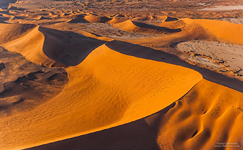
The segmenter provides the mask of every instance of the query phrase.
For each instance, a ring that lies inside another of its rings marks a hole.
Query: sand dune
[[[185,96],[178,101],[177,101],[175,106],[170,110],[162,117],[155,118],[155,120],[161,123],[157,126],[158,136],[157,141],[161,149],[179,149],[183,150],[192,149],[216,149],[225,146],[227,150],[232,149],[242,149],[241,147],[243,135],[242,123],[243,111],[242,109],[243,105],[242,101],[243,97],[243,94],[241,93],[206,80],[202,80]]]
[[[30,31],[36,27],[35,25],[29,25],[13,24],[1,24],[0,37],[1,35],[0,42],[1,44],[9,42],[13,40],[16,40],[17,39],[26,33],[28,33],[28,31]]]
[[[38,64],[46,66],[63,66],[76,65],[80,63],[88,54],[92,50],[100,45],[105,42],[98,40],[94,39],[72,33],[65,32],[44,28],[38,26],[30,25],[17,25],[1,24],[7,30],[2,30],[2,36],[0,40],[2,45],[8,50],[13,51],[20,53],[29,60]],[[82,42],[76,42],[80,40]],[[80,53],[82,55],[76,55]]]
[[[38,26],[28,25],[11,25],[5,24],[2,26],[7,26],[5,27],[11,30],[9,31],[14,31],[10,28],[14,28],[15,30],[16,31],[11,33],[13,33],[13,36],[9,35],[8,33],[9,33],[7,29],[6,34],[8,37],[7,38],[3,37],[2,36],[1,42],[2,40],[2,46],[7,49],[11,51],[19,52],[20,53],[29,60],[38,64],[42,64],[48,66],[50,66],[54,64],[55,62],[47,57],[44,53],[42,49],[44,41],[44,35],[37,29],[39,28]],[[19,37],[20,38],[17,38],[16,33]],[[8,39],[7,41],[5,40]]]
[[[169,1],[159,3],[152,1],[133,2],[129,1],[122,2],[118,1],[111,2],[103,1],[96,2],[72,1],[55,1],[21,0],[5,9],[0,9],[1,21],[11,23],[23,23],[21,24],[0,23],[0,43],[7,51],[0,47],[1,54],[0,59],[0,149],[6,150],[17,149],[40,149],[44,150],[53,149],[82,149],[86,150],[95,149],[105,150],[134,149],[140,150],[157,149],[201,150],[216,149],[242,149],[243,133],[242,125],[243,121],[243,93],[242,80],[231,74],[225,74],[202,66],[203,64],[181,60],[184,53],[175,50],[185,41],[200,40],[224,42],[243,45],[242,36],[243,31],[242,24],[237,25],[227,22],[203,19],[179,19],[178,14],[189,14],[195,18],[199,15],[194,10],[178,12],[185,1],[173,1],[173,7],[166,8]],[[237,63],[230,62],[234,68],[240,61],[240,49],[233,48],[234,54],[238,55]],[[210,60],[218,59],[217,50],[210,51],[209,44],[205,42],[210,54],[217,55]],[[241,12],[227,12],[234,16],[239,16]],[[107,13],[103,13],[107,6],[113,6]],[[229,49],[219,51],[228,54]],[[190,6],[197,5],[197,2],[191,2]],[[122,13],[128,8],[131,12]],[[149,8],[155,10],[150,12]]]
[[[113,17],[112,19],[107,22],[110,24],[115,24],[123,22],[127,20],[125,17]]]
[[[5,143],[5,149],[30,147],[71,137],[92,132],[133,121],[154,113],[165,107],[182,96],[198,82],[202,79],[200,74],[192,70],[178,66],[165,63],[142,59],[124,55],[109,49],[107,46],[103,45],[90,53],[88,57],[80,64],[76,67],[72,67],[67,69],[69,76],[69,83],[58,96],[38,107],[31,112],[8,117],[1,120],[1,130],[13,132],[7,128],[14,126],[17,130],[26,132],[19,132],[13,135],[6,132],[0,135],[2,140],[0,143]],[[10,126],[6,126],[5,122],[9,122]],[[172,91],[178,91],[176,94]],[[150,75],[153,71],[153,76]],[[109,73],[109,78],[106,77]],[[73,101],[66,101],[70,99]],[[132,62],[133,66],[130,65]]]
[[[161,23],[157,23],[155,24],[162,27],[166,27],[172,29],[176,29],[180,28],[185,27],[185,24],[183,20],[177,20],[175,21],[170,21]]]
[[[161,27],[147,24],[139,22],[131,21],[132,20],[128,20],[126,21],[112,25],[115,27],[125,31],[137,32],[141,32],[156,33],[161,33],[159,34],[168,33],[172,33],[179,32],[182,30],[180,29],[170,29],[165,27]]]
[[[68,22],[71,23],[87,23],[88,22],[84,17],[84,15],[72,15],[68,17],[72,18],[72,20]]]
[[[224,89],[222,90],[217,90],[213,93],[221,92],[226,95],[231,93],[238,97],[234,100],[241,99],[241,93],[233,91],[219,85],[215,88],[214,84],[210,82],[202,80],[202,76],[197,72],[187,68],[163,62],[159,62],[142,58],[138,58],[119,53],[117,48],[121,48],[117,42],[109,42],[105,44],[101,41],[72,33],[30,25],[15,25],[3,24],[7,30],[3,31],[2,45],[9,50],[18,52],[33,62],[48,66],[55,66],[58,62],[68,66],[73,66],[66,69],[69,75],[69,81],[63,90],[55,97],[34,109],[29,112],[24,112],[1,119],[0,128],[6,131],[0,135],[2,140],[0,143],[4,143],[4,149],[21,148],[27,148],[77,136],[109,128],[137,120],[157,112],[179,99],[184,95],[192,88],[199,92],[197,87],[201,88],[205,86],[200,84],[205,82],[216,89]],[[162,127],[158,129],[159,136],[157,140],[161,148],[170,148],[170,143],[176,142],[172,140],[166,142],[167,146],[163,144],[164,140],[160,129],[165,129]],[[184,148],[193,148],[193,144],[186,141],[191,132],[188,132],[182,140],[187,144],[179,142],[178,147],[182,144]],[[127,48],[124,41],[122,48],[130,49],[130,52],[136,52],[138,47],[129,43]],[[11,134],[13,126],[18,132]],[[178,132],[174,132],[170,139],[174,138]],[[212,145],[206,145],[202,142],[201,146],[212,147]],[[63,45],[63,43],[70,43],[70,45]],[[226,100],[232,96],[225,96]],[[191,34],[196,31],[192,28]],[[225,130],[224,135],[230,131]],[[6,125],[7,121],[12,126]],[[11,36],[8,32],[13,31]],[[214,104],[208,104],[209,107]],[[210,119],[214,121],[215,117]],[[180,130],[184,129],[181,126]],[[195,141],[200,143],[200,140]]]
[[[197,24],[201,26],[211,34],[216,37],[219,41],[229,43],[243,45],[243,40],[242,36],[243,32],[243,25],[241,24],[236,24],[230,23],[226,21],[207,20],[205,19],[197,20],[187,19],[183,19],[184,22],[189,25],[192,24]]]
[[[76,149],[82,147],[83,150],[95,149],[108,150],[123,148],[121,149],[140,149],[142,150],[153,149],[157,150],[162,149],[179,149],[184,150],[193,149],[219,149],[220,147],[227,146],[227,150],[234,149],[241,149],[242,138],[243,130],[241,126],[242,124],[242,117],[243,113],[242,108],[242,101],[243,95],[239,92],[211,82],[203,79],[186,95],[168,107],[159,112],[147,117],[134,122],[106,130],[53,143],[52,143],[28,149],[31,150],[51,150],[55,148],[62,150],[69,149],[67,148]],[[227,141],[227,145],[224,142]]]
[[[111,18],[110,18],[103,16],[87,15],[72,15],[68,17],[72,18],[72,20],[68,22],[73,23],[105,23],[114,24],[122,22],[126,20],[127,19],[117,17]]]
[[[109,21],[110,19],[111,21],[111,19],[105,16],[100,16],[92,15],[88,15],[83,18],[89,22],[94,23],[105,23]]]

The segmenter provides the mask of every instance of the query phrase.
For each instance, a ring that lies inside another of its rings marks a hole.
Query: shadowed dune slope
[[[136,32],[140,32],[157,33],[172,33],[179,32],[182,30],[180,29],[170,29],[165,27],[161,27],[153,25],[145,24],[146,23],[137,22],[129,20],[126,21],[112,25],[115,27],[125,31]]]
[[[10,24],[1,24],[4,28],[0,32],[2,32],[0,39],[1,45],[8,50],[13,51],[20,53],[29,60],[38,64],[46,66],[73,66],[79,64],[92,50],[106,42],[92,38],[91,38],[70,32],[66,32],[57,30],[50,29],[32,25]]]
[[[183,67],[161,62],[153,61],[126,55],[116,52],[104,45],[102,45],[90,53],[86,59],[78,65],[66,69],[69,75],[69,82],[59,95],[45,103],[28,113],[21,113],[0,120],[0,127],[3,132],[0,135],[0,143],[4,149],[22,148],[26,148],[39,145],[64,139],[81,135],[124,124],[147,116],[156,112],[167,106],[184,95],[198,82],[203,78],[198,72]],[[12,134],[13,130],[17,132]]]
[[[69,16],[67,17],[72,18],[69,22],[70,23],[88,23],[88,22],[84,17],[84,15],[71,15],[73,16]]]

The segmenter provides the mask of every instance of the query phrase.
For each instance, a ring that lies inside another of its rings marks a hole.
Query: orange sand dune
[[[115,27],[125,31],[137,32],[141,32],[156,33],[170,33],[179,32],[182,30],[180,29],[170,29],[165,27],[161,27],[147,24],[139,22],[131,21],[132,20],[128,20],[126,21],[112,25]]]
[[[140,39],[134,39],[127,41],[134,44],[138,44],[143,46],[150,47],[156,49],[157,49],[157,47],[173,46],[180,42],[193,40],[197,39],[198,40],[208,40],[217,41],[217,38],[208,31],[198,24],[189,24],[184,27],[181,28],[181,30],[183,31],[172,34],[166,34],[166,36],[156,37]],[[174,27],[169,24],[164,25],[167,26],[168,28],[172,28]],[[163,22],[162,24],[164,24]],[[163,25],[162,26],[163,28]]]
[[[72,15],[68,17],[74,18],[69,22],[72,23],[88,23],[86,22],[93,23],[106,23],[110,22],[108,23],[112,22],[114,23],[121,22],[117,19],[111,18],[109,18],[105,16],[99,16],[88,14],[90,15]]]
[[[83,18],[89,22],[94,23],[105,23],[109,21],[110,20],[112,19],[105,16],[98,16],[92,15],[88,15]]]
[[[67,68],[69,76],[69,81],[67,85],[59,95],[29,112],[20,113],[0,120],[0,127],[3,132],[0,135],[0,143],[4,149],[25,148],[43,144],[68,138],[101,130],[126,123],[145,117],[158,111],[183,96],[188,91],[198,82],[202,79],[201,75],[195,71],[179,66],[125,55],[109,49],[106,45],[102,45],[90,53],[83,62],[76,66]],[[15,132],[13,135],[13,127]]]
[[[243,25],[241,24],[234,24],[229,22],[223,21],[200,19],[192,20],[194,19],[180,19],[182,20],[166,22],[156,24],[160,26],[172,29],[175,28],[181,28],[181,32],[178,32],[173,34],[169,34],[165,36],[148,38],[144,39],[139,39],[129,40],[128,42],[136,44],[140,44],[144,46],[155,48],[154,45],[158,47],[163,46],[173,45],[172,46],[180,42],[194,40],[206,40],[224,42],[234,44],[242,45],[243,43],[243,37],[242,39],[243,31]],[[122,25],[119,27],[126,29],[132,29],[135,27],[130,24],[126,26],[125,22],[122,27]],[[117,23],[113,26],[118,25]]]
[[[166,27],[172,29],[176,29],[180,28],[185,27],[185,24],[183,20],[177,20],[175,21],[170,21],[161,23],[157,23],[155,24],[162,27]]]
[[[108,46],[111,39],[99,40],[97,36],[88,37],[69,32],[64,32],[32,25],[20,25],[0,24],[4,28],[0,29],[0,44],[9,50],[18,52],[33,62],[47,66],[71,66],[66,68],[69,77],[69,81],[62,91],[55,97],[32,110],[18,113],[0,119],[0,144],[2,149],[22,149],[57,141],[106,129],[134,121],[155,113],[179,99],[174,107],[161,117],[155,116],[147,120],[148,125],[158,134],[157,143],[161,149],[214,149],[215,143],[228,141],[234,143],[240,143],[242,139],[242,104],[243,94],[234,90],[225,87],[202,79],[202,75],[196,71],[177,65],[134,57],[116,52],[116,41],[113,46]],[[185,26],[181,29],[172,29],[145,24],[128,20],[113,25],[123,30],[135,32],[169,33],[178,32],[167,36],[138,40],[130,40],[134,43],[143,43],[147,46],[156,42],[164,46],[187,40],[196,39],[219,40],[235,43],[242,44],[241,31],[241,25],[230,24],[216,21],[217,26],[211,21],[206,20],[202,21],[183,19]],[[132,52],[135,47],[130,46],[128,50]],[[94,16],[89,16],[91,21],[95,21]],[[231,33],[228,27],[233,28]],[[226,34],[219,33],[220,30]]]
[[[201,26],[206,30],[209,32],[219,40],[219,41],[224,42],[236,44],[243,45],[243,37],[242,39],[243,31],[243,24],[235,24],[225,21],[221,21],[202,19],[194,19],[196,20],[188,19],[181,19],[188,25],[193,24],[197,24]]]
[[[113,17],[112,19],[107,22],[107,23],[111,24],[115,24],[123,22],[127,20],[125,17]]]
[[[64,32],[56,30],[49,29],[37,26],[31,25],[23,25],[17,24],[19,25],[7,24],[0,24],[4,28],[1,32],[0,44],[8,50],[13,51],[20,53],[29,60],[38,64],[46,66],[55,66],[76,65],[80,63],[89,53],[91,51],[97,47],[106,42],[84,36],[77,35],[73,33]]]
[[[70,23],[88,23],[88,21],[83,17],[86,15],[71,15],[69,16],[68,17],[68,18],[72,18],[73,19],[68,22]]]
[[[113,128],[69,139],[32,148],[28,150],[48,150],[57,149],[61,150],[72,149],[77,149],[81,148],[83,150],[97,149],[101,150],[126,149],[133,149],[146,150],[150,149],[159,150],[175,149],[184,150],[195,150],[199,149],[206,150],[212,149],[213,150],[221,149],[222,147],[227,146],[226,150],[240,150],[243,143],[243,130],[242,126],[243,120],[243,93],[238,92],[236,91],[203,79],[192,88],[185,96],[159,112],[145,118]],[[229,143],[226,146],[225,142]]]
[[[178,101],[177,101],[175,106],[171,109],[163,116],[159,117],[158,113],[156,119],[148,121],[151,124],[159,124],[156,128],[158,134],[157,141],[161,149],[176,149],[185,150],[204,149],[202,150],[217,149],[226,146],[225,150],[236,149],[242,149],[243,134],[243,130],[242,126],[243,122],[243,93],[236,91],[214,83],[210,82],[206,80],[201,80],[189,93]],[[228,145],[224,144],[227,143]]]
[[[173,29],[175,27],[181,27],[181,32],[179,32],[172,34],[168,34],[167,36],[155,37],[143,39],[139,39],[129,40],[130,43],[138,44],[149,47],[155,48],[163,46],[173,46],[180,42],[194,40],[203,40],[216,41],[229,43],[234,44],[242,45],[243,43],[243,37],[242,39],[243,31],[243,25],[241,24],[234,24],[229,22],[203,19],[199,20],[187,19],[180,19],[182,20],[174,21],[167,22],[156,24],[162,27],[165,27]]]
[[[6,28],[10,30],[5,31],[8,40],[6,41],[5,35],[1,38],[2,46],[11,51],[19,52],[20,53],[29,60],[38,64],[42,64],[48,66],[50,66],[56,62],[52,60],[47,57],[44,53],[42,49],[45,38],[43,34],[38,30],[39,26],[27,25],[15,25],[1,24],[1,26],[6,26]],[[8,34],[9,32],[13,34],[12,36]],[[16,35],[16,33],[19,37],[18,39]]]

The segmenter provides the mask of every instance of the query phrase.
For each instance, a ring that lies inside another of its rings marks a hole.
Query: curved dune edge
[[[228,88],[203,79],[187,94],[177,102],[175,106],[166,113],[163,117],[148,121],[150,125],[156,122],[160,122],[160,125],[156,129],[158,133],[157,142],[161,149],[173,149],[188,150],[201,149],[205,150],[210,149],[216,149],[215,146],[227,146],[223,143],[228,143],[226,150],[235,149],[242,149],[243,139],[243,130],[242,126],[243,122],[243,93]]]
[[[109,49],[105,44],[90,53],[88,57],[81,63],[78,66],[66,68],[69,75],[69,82],[60,94],[51,100],[39,106],[35,109],[29,112],[19,114],[15,116],[0,119],[0,128],[2,132],[0,136],[0,142],[5,144],[1,146],[5,149],[21,149],[35,146],[85,134],[109,128],[120,125],[145,117],[158,111],[170,104],[181,97],[186,93],[198,82],[203,78],[198,72],[182,67],[174,65],[125,55]]]
[[[44,54],[43,49],[45,38],[44,34],[39,31],[39,26],[35,26],[32,28],[28,28],[28,26],[26,25],[21,25],[15,24],[17,25],[7,24],[1,24],[1,26],[6,26],[6,28],[9,28],[9,31],[5,31],[7,36],[11,31],[14,35],[10,35],[8,40],[6,41],[1,41],[3,47],[11,51],[17,52],[23,55],[25,58],[34,63],[46,66],[52,66],[55,62],[55,61],[49,58]],[[5,37],[2,37],[1,40],[5,40]],[[20,33],[18,32],[22,31],[26,28],[27,29]],[[15,36],[17,32],[19,36]]]

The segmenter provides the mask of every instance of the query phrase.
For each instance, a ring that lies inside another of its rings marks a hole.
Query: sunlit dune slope
[[[11,51],[14,51],[20,53],[29,60],[35,63],[40,64],[46,66],[71,66],[79,64],[92,50],[106,42],[103,41],[69,32],[59,31],[32,25],[10,24],[0,24],[2,28],[1,32],[0,43],[3,47]]]
[[[61,150],[72,149],[77,149],[81,148],[83,150],[97,149],[101,150],[128,149],[132,149],[147,150],[151,149],[158,150],[160,149],[165,150],[175,149],[182,150],[216,150],[228,143],[226,150],[240,150],[243,143],[243,131],[242,127],[243,115],[243,93],[239,92],[203,79],[189,92],[183,97],[166,108],[148,117],[126,124],[113,128],[94,133],[73,138],[32,148],[28,150],[50,150],[57,149]]]
[[[226,146],[225,150],[236,149],[242,149],[243,139],[243,130],[242,126],[243,122],[243,93],[242,93],[203,79],[185,96],[178,101],[177,101],[175,106],[171,109],[162,117],[158,117],[155,119],[149,119],[147,120],[149,124],[158,124],[160,125],[155,127],[158,133],[157,142],[161,149],[170,149],[191,150],[200,149],[204,150],[215,149]],[[228,145],[223,144],[227,143]]]
[[[243,31],[243,24],[235,24],[225,21],[210,20],[204,19],[194,19],[196,20],[190,19],[181,19],[188,25],[193,24],[197,24],[201,26],[206,30],[216,37],[217,37],[219,41],[231,43],[243,45],[243,37],[242,39]]]
[[[203,78],[198,72],[183,67],[161,62],[153,61],[122,54],[110,49],[106,45],[102,45],[90,53],[83,62],[76,66],[67,68],[69,76],[69,82],[59,95],[29,112],[21,113],[5,118],[1,118],[0,123],[1,134],[0,135],[0,141],[1,145],[4,149],[23,148],[39,145],[72,137],[97,131],[126,123],[145,117],[158,111],[170,104],[181,97],[186,93],[198,82]]]

